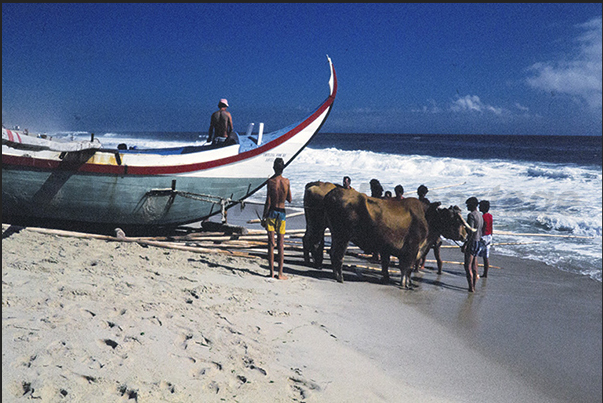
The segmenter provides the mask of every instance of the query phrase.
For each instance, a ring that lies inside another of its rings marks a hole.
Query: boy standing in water
[[[488,274],[489,264],[489,255],[490,247],[492,243],[493,223],[493,217],[489,212],[490,204],[488,200],[483,200],[479,202],[479,209],[482,213],[483,223],[483,231],[480,244],[480,249],[479,254],[483,259],[484,270],[482,277],[486,278]]]
[[[481,214],[477,210],[479,202],[476,197],[470,197],[466,202],[467,208],[470,212],[467,217],[467,223],[473,230],[469,231],[468,241],[463,246],[465,258],[464,259],[464,266],[469,288],[469,292],[474,292],[477,278],[478,278],[478,257],[477,257],[480,247],[480,241],[483,230],[483,219]]]
[[[270,271],[270,276],[274,278],[274,237],[276,231],[279,257],[279,265],[278,279],[283,280],[288,278],[283,275],[284,255],[284,242],[286,213],[285,210],[285,201],[291,203],[292,199],[289,180],[281,175],[285,165],[283,159],[279,157],[275,159],[273,166],[275,174],[267,183],[267,194],[264,208],[262,224],[266,228],[268,235],[268,259]]]

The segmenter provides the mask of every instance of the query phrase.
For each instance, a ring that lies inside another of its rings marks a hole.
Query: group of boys
[[[470,232],[467,242],[463,245],[462,250],[464,253],[464,266],[469,286],[469,292],[475,292],[476,280],[480,278],[478,271],[478,257],[482,257],[484,269],[481,277],[485,278],[488,276],[490,247],[492,243],[493,222],[493,218],[489,211],[491,203],[487,200],[478,201],[477,197],[470,197],[466,202],[467,207],[470,212],[468,216],[467,223],[475,230]],[[430,246],[434,251],[438,267],[438,274],[442,274],[442,261],[440,255],[441,240],[438,240],[435,244]],[[382,197],[383,188],[377,179],[372,179],[370,182],[372,197]],[[428,190],[426,186],[422,185],[417,190],[420,200],[429,205],[429,201],[426,197]],[[402,198],[403,190],[402,185],[398,185],[400,190],[396,189],[397,198]],[[423,269],[427,253],[425,254],[417,266]],[[477,212],[478,207],[482,214]]]

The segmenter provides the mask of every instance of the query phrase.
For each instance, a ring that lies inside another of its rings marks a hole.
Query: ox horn
[[[476,232],[477,230],[469,225],[466,221],[462,216],[461,213],[457,213],[457,214],[460,219],[462,223],[465,227],[466,229],[472,232]]]

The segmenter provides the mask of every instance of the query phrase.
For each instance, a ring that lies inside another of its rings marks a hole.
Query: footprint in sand
[[[195,367],[189,370],[189,377],[196,379],[204,378],[211,379],[215,377],[215,373],[222,371],[223,367],[220,363],[214,362],[200,361]]]
[[[26,355],[19,358],[15,361],[15,366],[19,367],[22,366],[29,368],[33,365],[34,361],[38,358],[36,354],[33,355]]]
[[[186,350],[188,347],[189,341],[193,339],[193,337],[192,333],[188,332],[184,333],[182,333],[178,336],[174,342],[175,345],[179,346],[183,349]]]
[[[218,383],[214,381],[212,381],[207,385],[203,387],[205,389],[214,392],[216,395],[220,391],[220,387]]]
[[[306,380],[300,377],[294,376],[296,377],[289,377],[290,386],[295,395],[303,400],[305,400],[309,398],[312,391],[320,391],[321,389],[319,385],[314,382]],[[301,372],[295,371],[299,374]]]
[[[267,371],[262,368],[255,365],[253,359],[248,357],[244,357],[243,360],[245,367],[251,369],[251,370],[255,370],[259,372],[265,376],[267,375]]]
[[[176,392],[176,388],[175,385],[170,382],[162,380],[159,385],[160,389],[169,391],[172,394]]]
[[[126,385],[122,385],[118,387],[118,391],[121,395],[122,396],[127,397],[128,401],[132,398],[136,403],[138,400],[138,392],[139,391],[128,388]]]

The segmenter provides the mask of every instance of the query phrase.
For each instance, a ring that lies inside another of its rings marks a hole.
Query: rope
[[[224,198],[219,196],[200,194],[169,189],[174,193],[183,197],[195,200],[207,202],[217,204],[225,203],[223,202],[237,204],[235,203],[240,203],[243,201],[234,201],[229,198]]]

